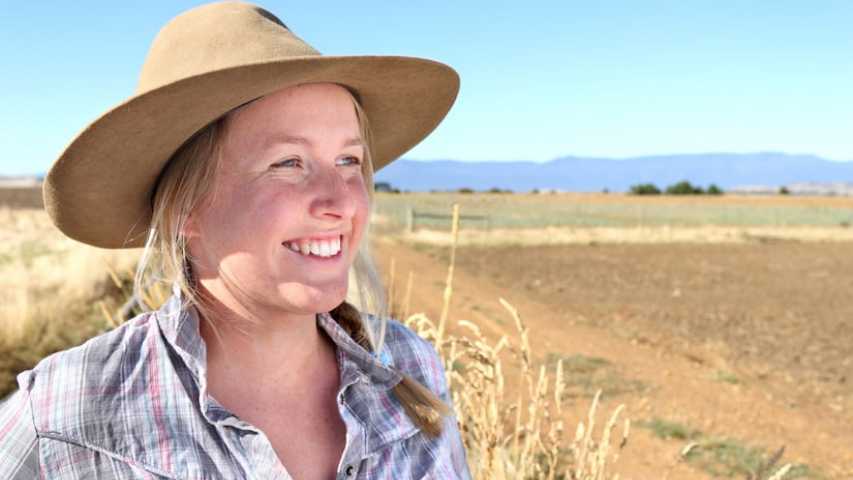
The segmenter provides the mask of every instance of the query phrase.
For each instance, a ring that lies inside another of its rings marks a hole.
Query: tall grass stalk
[[[444,362],[453,403],[468,456],[470,468],[474,479],[530,479],[534,478],[592,480],[619,479],[608,471],[627,443],[630,422],[625,419],[620,442],[611,446],[611,435],[624,409],[621,405],[616,408],[600,433],[594,431],[601,392],[597,393],[589,410],[587,423],[578,423],[574,440],[565,441],[563,419],[566,415],[562,398],[565,391],[562,360],[557,362],[556,375],[552,376],[544,365],[534,370],[528,329],[516,308],[504,299],[498,299],[513,319],[517,330],[518,345],[514,345],[506,335],[491,343],[476,324],[463,320],[458,321],[452,334],[445,329],[452,296],[455,261],[455,245],[454,241],[443,299],[442,315],[437,325],[421,312],[406,318],[405,323],[432,342]],[[521,368],[516,398],[509,398],[503,366],[508,356]],[[459,209],[457,204],[453,210],[453,231],[458,232]]]
[[[399,318],[408,318],[410,312],[411,302],[411,298],[413,283],[413,272],[410,271],[407,278],[406,288],[403,305],[402,316]]]
[[[443,338],[449,313],[450,301],[452,294],[452,284],[455,265],[456,248],[458,242],[459,220],[459,204],[455,203],[452,207],[452,227],[451,234],[452,238],[451,255],[443,298],[443,304],[437,331],[438,335],[437,340],[440,343]]]

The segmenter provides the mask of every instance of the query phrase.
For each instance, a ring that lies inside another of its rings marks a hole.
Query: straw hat
[[[139,84],[133,96],[96,119],[71,142],[49,170],[43,188],[45,207],[56,226],[69,237],[92,245],[109,248],[127,248],[143,246],[151,218],[151,200],[158,176],[173,153],[194,133],[233,108],[282,88],[310,82],[330,82],[347,86],[356,93],[369,119],[372,131],[374,169],[380,169],[416,145],[440,123],[455,100],[460,82],[454,69],[432,60],[393,56],[323,56],[288,29],[277,17],[257,6],[236,1],[204,5],[181,14],[164,26],[153,42],[141,71]]]

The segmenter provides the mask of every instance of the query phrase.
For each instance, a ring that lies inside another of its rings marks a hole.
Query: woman
[[[164,305],[82,345],[51,356],[18,377],[20,389],[0,408],[0,478],[363,478],[469,478],[465,458],[440,360],[431,346],[406,327],[381,315],[363,315],[345,301],[352,269],[364,304],[381,307],[381,290],[365,246],[374,172],[422,140],[443,119],[458,92],[458,77],[451,68],[428,60],[396,57],[324,57],[296,36],[271,13],[250,4],[228,2],[203,6],[176,17],[159,32],[145,62],[136,94],[92,123],[67,148],[49,171],[44,189],[46,207],[55,224],[68,236],[104,248],[145,247],[137,278],[138,292],[164,280],[173,286],[173,295]]]

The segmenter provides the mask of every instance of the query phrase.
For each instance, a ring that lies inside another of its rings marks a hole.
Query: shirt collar
[[[362,347],[326,312],[317,315],[317,323],[335,344],[340,376],[339,393],[354,387],[348,396],[354,400],[348,402],[349,410],[363,427],[365,455],[370,455],[388,444],[413,435],[418,429],[409,418],[399,401],[390,390],[402,380],[402,374],[393,365],[393,361],[385,350],[379,355],[373,354]],[[197,404],[208,421],[230,421],[228,412],[216,402],[208,401],[206,381],[206,348],[199,329],[199,317],[196,309],[182,300],[180,288],[174,284],[171,296],[157,312],[157,322],[166,341],[173,348],[194,377],[198,388]]]
[[[206,347],[200,333],[198,312],[194,306],[184,303],[179,286],[175,283],[172,287],[172,294],[157,312],[157,320],[167,342],[175,349],[197,380],[202,380],[206,371]],[[317,323],[334,343],[338,352],[342,387],[351,380],[350,375],[368,375],[373,382],[390,388],[397,384],[403,376],[392,367],[390,359],[384,349],[381,355],[367,351],[352,338],[326,311],[317,315]],[[356,368],[357,372],[349,372],[344,367],[351,362]]]
[[[178,284],[173,284],[172,289],[172,294],[156,313],[157,322],[164,337],[168,344],[172,346],[198,382],[205,378],[204,372],[206,368],[206,346],[200,334],[198,316],[195,308],[190,305],[185,305]]]

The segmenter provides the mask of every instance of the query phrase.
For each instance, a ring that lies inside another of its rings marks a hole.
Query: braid
[[[332,317],[349,335],[352,339],[362,347],[369,352],[373,352],[374,349],[370,342],[363,325],[360,312],[348,302],[345,301],[329,312]]]
[[[416,380],[401,372],[402,380],[392,388],[393,392],[402,405],[408,416],[421,430],[431,437],[437,437],[443,430],[443,420],[449,413],[449,407],[431,391]],[[328,313],[350,336],[357,343],[369,352],[373,352],[374,348],[365,330],[365,326],[360,313],[354,306],[345,301]]]

